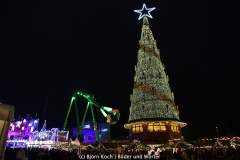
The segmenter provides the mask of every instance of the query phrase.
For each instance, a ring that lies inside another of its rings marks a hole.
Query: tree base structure
[[[129,129],[129,140],[162,140],[162,141],[174,139],[183,139],[182,133],[181,132],[181,128],[187,125],[185,123],[177,121],[142,121],[140,122],[135,122],[129,123],[124,125],[125,129]]]

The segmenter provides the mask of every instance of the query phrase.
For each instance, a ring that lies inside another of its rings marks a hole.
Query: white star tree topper
[[[134,12],[140,13],[140,15],[138,19],[139,20],[144,17],[146,16],[150,18],[153,18],[150,13],[152,11],[157,8],[153,7],[154,8],[147,8],[145,4],[143,4],[143,6],[141,10],[134,10]],[[142,14],[142,13],[144,10],[144,9],[149,12],[146,14]]]

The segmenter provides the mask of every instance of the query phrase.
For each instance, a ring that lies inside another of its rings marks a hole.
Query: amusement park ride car
[[[99,105],[94,99],[94,95],[87,94],[79,91],[75,91],[74,93],[73,91],[73,95],[71,99],[67,114],[65,121],[64,120],[63,130],[67,129],[66,128],[67,123],[69,114],[72,106],[73,101],[75,100],[75,107],[76,117],[78,132],[81,136],[84,125],[84,124],[86,116],[89,106],[90,106],[92,115],[92,118],[94,126],[94,130],[97,142],[98,141],[100,140],[98,132],[97,123],[95,118],[93,109],[93,105],[98,108],[107,119],[106,122],[111,125],[115,124],[119,119],[120,118],[120,114],[118,109],[113,109],[109,107]],[[88,101],[83,117],[81,124],[80,125],[79,119],[77,102],[76,99],[78,95],[82,96],[88,100]]]

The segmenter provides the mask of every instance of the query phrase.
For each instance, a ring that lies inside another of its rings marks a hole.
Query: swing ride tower
[[[71,110],[74,101],[75,105],[76,120],[78,132],[81,136],[82,132],[83,128],[84,128],[86,115],[89,108],[90,106],[91,110],[92,118],[94,128],[94,132],[96,137],[96,141],[99,141],[100,138],[99,137],[97,125],[97,121],[96,121],[94,112],[93,107],[94,106],[98,108],[106,119],[106,122],[111,125],[115,124],[119,119],[120,118],[120,114],[118,109],[113,109],[109,107],[103,106],[102,106],[95,101],[94,99],[94,95],[87,94],[79,91],[74,91],[70,103],[64,123],[63,128],[64,131],[66,128],[66,127],[68,120],[69,114]],[[81,123],[80,122],[79,114],[78,113],[77,96],[81,96],[88,100]]]

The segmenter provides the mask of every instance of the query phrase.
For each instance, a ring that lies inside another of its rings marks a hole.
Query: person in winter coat
[[[29,158],[26,157],[25,150],[21,149],[16,155],[16,160],[26,160]]]

